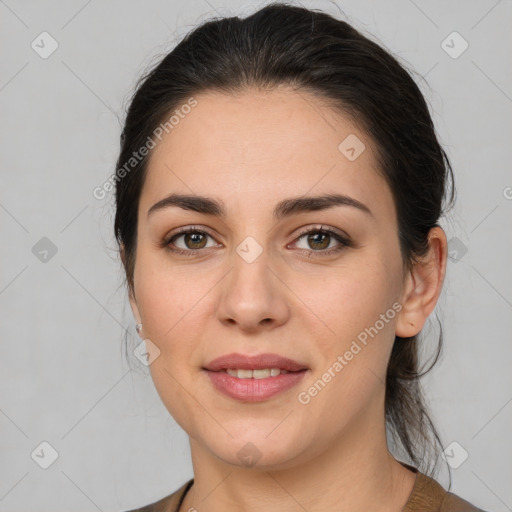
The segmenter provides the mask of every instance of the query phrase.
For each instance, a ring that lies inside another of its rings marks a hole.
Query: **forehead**
[[[285,196],[298,196],[310,193],[341,193],[350,195],[363,202],[380,201],[383,209],[393,208],[391,194],[382,176],[378,173],[373,141],[347,117],[310,93],[283,87],[269,91],[251,89],[235,95],[215,92],[202,93],[194,96],[197,103],[165,134],[150,155],[146,180],[141,198],[141,210],[146,212],[150,206],[172,192],[193,193],[221,198],[226,202],[237,199],[239,206],[261,208],[268,200],[275,202]]]

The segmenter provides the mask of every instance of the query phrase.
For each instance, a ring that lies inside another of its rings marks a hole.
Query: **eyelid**
[[[294,245],[301,239],[310,234],[322,233],[327,235],[338,243],[333,247],[327,249],[319,250],[296,248],[299,253],[307,255],[308,258],[326,258],[340,253],[348,248],[356,247],[352,241],[351,237],[341,230],[327,226],[322,224],[305,227],[295,234],[294,239],[291,243],[286,245],[287,249],[290,245]]]
[[[351,238],[344,232],[338,229],[320,224],[306,226],[300,229],[295,235],[292,242],[285,247],[295,243],[306,235],[312,233],[322,232],[337,239],[339,246],[333,248],[317,251],[309,249],[298,249],[299,252],[306,252],[317,255],[319,257],[340,251],[344,247],[348,247],[353,245]],[[178,228],[170,233],[160,244],[162,248],[166,248],[171,252],[179,254],[193,255],[214,248],[210,247],[199,249],[189,249],[185,250],[180,248],[170,249],[171,240],[185,234],[197,232],[206,234],[216,241],[216,237],[212,233],[206,226],[198,225],[189,225]]]
[[[181,234],[186,234],[190,232],[203,232],[207,234],[213,238],[215,238],[212,232],[206,226],[200,225],[188,225],[178,228],[177,228],[164,237],[163,243],[165,244],[169,243],[172,238]]]
[[[348,234],[336,228],[322,224],[317,224],[315,225],[310,225],[300,229],[294,236],[294,240],[302,236],[311,232],[321,231],[335,234],[347,242],[352,241]]]

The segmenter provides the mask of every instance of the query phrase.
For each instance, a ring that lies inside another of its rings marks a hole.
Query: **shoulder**
[[[182,502],[185,495],[193,483],[193,479],[192,478],[171,494],[153,503],[140,508],[135,509],[125,512],[177,512]]]
[[[447,492],[442,502],[439,512],[486,512],[482,510],[483,509],[478,508],[467,501],[456,495],[450,492]]]
[[[445,490],[436,480],[416,470],[417,476],[413,489],[405,506],[403,512],[484,512],[486,512],[458,496]]]

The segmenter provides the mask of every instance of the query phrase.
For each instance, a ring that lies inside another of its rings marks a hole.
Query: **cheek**
[[[162,272],[152,271],[140,271],[137,298],[143,321],[145,337],[150,339],[160,350],[160,354],[149,367],[154,386],[163,403],[178,424],[188,432],[194,432],[198,418],[202,418],[200,410],[195,411],[196,403],[187,391],[198,391],[190,377],[195,374],[197,368],[192,368],[192,362],[197,359],[196,352],[200,349],[194,341],[200,339],[204,328],[204,319],[213,313],[208,310],[208,303],[205,296],[212,285],[204,279],[196,279],[179,272]],[[144,267],[151,268],[151,264]]]
[[[327,277],[316,280],[309,280],[300,287],[297,294],[304,298],[304,303],[310,306],[329,331],[342,341],[348,336],[353,336],[366,327],[378,320],[380,315],[386,312],[392,305],[397,295],[393,274],[378,260],[367,260],[357,265],[348,265],[338,272],[333,272]]]
[[[161,259],[145,259],[141,257],[136,274],[136,285],[137,300],[143,321],[145,334],[153,337],[155,343],[167,346],[172,344],[177,333],[189,329],[193,329],[196,323],[189,320],[195,315],[201,314],[207,304],[205,297],[213,284],[211,276],[201,275],[191,271],[191,267],[171,268],[167,265],[162,266]]]
[[[303,409],[319,411],[311,416],[324,418],[316,427],[320,429],[339,429],[352,418],[368,409],[368,404],[381,395],[385,379],[387,364],[394,339],[394,324],[396,320],[395,295],[392,284],[392,276],[385,272],[381,260],[371,260],[360,266],[350,266],[322,283],[302,288],[304,295],[309,288],[309,295],[304,300],[319,317],[308,315],[310,322],[306,327],[320,356],[311,388],[301,388],[303,399],[312,401]],[[329,411],[327,421],[320,411]]]
[[[397,316],[396,307],[397,289],[395,283],[397,269],[386,266],[384,257],[361,258],[359,265],[350,265],[314,287],[309,286],[310,294],[303,302],[316,305],[313,309],[321,320],[313,319],[321,327],[310,325],[307,329],[314,337],[315,348],[321,356],[319,360],[318,372],[321,382],[328,382],[317,403],[316,407],[332,410],[332,414],[340,421],[356,413],[362,404],[367,404],[377,393],[385,380],[387,364],[394,340],[394,328]],[[305,294],[307,288],[303,288]]]
[[[158,394],[162,402],[175,421],[190,435],[194,435],[197,431],[198,427],[205,422],[204,414],[204,410],[201,405],[202,400],[193,399],[191,396],[201,396],[201,392],[189,381],[188,371],[180,362],[175,359],[180,356],[172,357],[161,354],[149,367],[153,383]]]

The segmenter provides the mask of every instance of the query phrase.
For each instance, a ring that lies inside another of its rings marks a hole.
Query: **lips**
[[[303,363],[272,353],[268,353],[251,356],[235,353],[231,353],[215,359],[204,366],[201,370],[216,390],[229,398],[244,402],[261,402],[267,400],[288,390],[299,384],[308,372],[309,368]],[[247,378],[231,375],[233,372],[226,370],[264,370],[266,369],[280,369],[281,374],[270,376],[260,375]]]
[[[306,365],[288,358],[272,353],[266,353],[254,356],[250,356],[236,353],[231,353],[217,358],[206,364],[203,369],[214,372],[224,371],[228,369],[256,370],[260,369],[277,368],[291,372],[296,372],[309,369]]]

